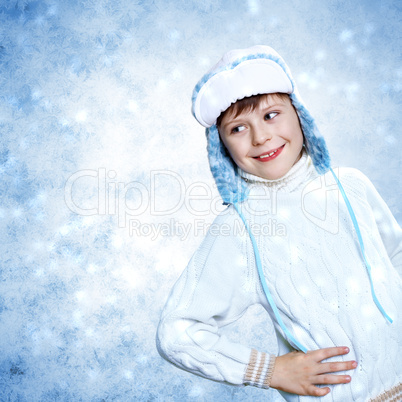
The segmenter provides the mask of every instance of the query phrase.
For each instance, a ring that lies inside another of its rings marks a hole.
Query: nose
[[[264,144],[267,140],[271,140],[272,136],[267,127],[262,127],[258,126],[253,129],[252,134],[252,142],[253,146],[258,146]]]

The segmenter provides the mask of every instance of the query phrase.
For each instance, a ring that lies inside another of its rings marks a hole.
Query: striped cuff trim
[[[260,352],[254,349],[252,349],[249,362],[246,368],[244,379],[244,384],[266,389],[270,388],[270,384],[273,373],[276,356]]]
[[[400,383],[391,389],[384,392],[377,397],[373,399],[369,399],[371,400],[368,402],[393,402],[402,401],[402,383]]]

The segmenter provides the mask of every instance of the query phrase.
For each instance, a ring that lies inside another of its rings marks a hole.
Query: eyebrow
[[[268,108],[278,106],[285,106],[285,103],[281,103],[275,102],[276,103],[269,104],[265,107],[263,108]]]
[[[259,109],[264,110],[266,110],[275,107],[282,107],[286,105],[283,103],[274,102],[274,103],[261,107]],[[227,123],[226,124],[222,123],[221,122],[221,127],[225,127],[234,123],[235,124],[236,122],[240,117],[243,113],[242,111],[240,114],[232,119]],[[258,109],[256,109],[248,111],[248,114],[256,110]]]
[[[238,119],[240,118],[240,115],[235,118],[231,120],[227,123],[226,124],[222,123],[221,122],[221,127],[223,130],[227,130],[225,129],[229,126],[233,126],[232,125],[236,126],[237,120]]]

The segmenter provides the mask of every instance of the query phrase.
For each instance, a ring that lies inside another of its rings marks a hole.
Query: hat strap
[[[256,241],[248,225],[246,220],[239,207],[236,202],[232,204],[236,210],[241,218],[250,237],[253,247],[255,256],[255,260],[259,276],[264,292],[278,323],[282,329],[285,334],[287,338],[293,345],[295,347],[307,354],[307,348],[299,343],[293,336],[289,331],[286,326],[283,322],[277,307],[268,288],[263,271],[259,251],[257,246]]]
[[[330,170],[336,182],[344,200],[348,210],[354,226],[357,235],[360,248],[363,259],[365,263],[370,283],[371,291],[373,300],[380,311],[385,318],[391,323],[394,321],[391,318],[385,311],[381,305],[375,293],[371,271],[371,267],[366,257],[364,245],[361,233],[356,217],[342,185],[332,169],[331,167]]]

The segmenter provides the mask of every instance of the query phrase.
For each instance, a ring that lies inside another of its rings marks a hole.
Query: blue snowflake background
[[[327,140],[334,166],[354,166],[370,177],[396,217],[402,223],[400,172],[401,168],[401,103],[402,73],[401,2],[396,0],[294,1],[248,0],[219,1],[61,0],[1,0],[0,5],[0,239],[0,401],[169,401],[186,400],[209,401],[282,400],[275,391],[233,387],[211,382],[179,370],[162,360],[155,349],[155,333],[162,308],[170,289],[188,261],[220,207],[207,162],[203,130],[190,114],[192,89],[200,77],[226,50],[268,43],[282,55],[291,68],[302,95]],[[272,325],[258,307],[224,331],[233,339],[269,352],[275,352]]]

